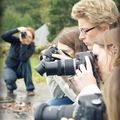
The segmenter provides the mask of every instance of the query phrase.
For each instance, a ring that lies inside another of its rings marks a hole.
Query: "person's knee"
[[[4,71],[4,78],[5,82],[7,82],[9,84],[13,83],[17,78],[15,71],[9,68],[6,68]]]

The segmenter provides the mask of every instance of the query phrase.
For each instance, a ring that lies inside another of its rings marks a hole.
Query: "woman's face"
[[[92,51],[93,44],[95,37],[101,33],[103,33],[106,29],[101,28],[103,27],[100,28],[99,26],[99,28],[93,24],[90,23],[87,19],[81,18],[79,19],[78,20],[78,24],[80,32],[79,39],[83,41],[90,51],[91,49]]]
[[[62,50],[63,52],[67,54],[71,57],[73,58],[75,54],[73,49],[66,45],[59,42],[58,41],[58,46],[57,44],[58,49]]]
[[[27,30],[26,32],[26,36],[27,37],[23,38],[22,39],[23,44],[27,44],[28,45],[32,43],[33,39],[33,37],[30,31]]]
[[[110,68],[109,70],[110,66],[110,62],[112,58],[111,53],[110,55],[109,51],[106,51],[105,48],[104,48],[97,44],[94,44],[93,47],[93,51],[92,49],[93,55],[94,53],[97,57],[97,63],[100,76],[103,81],[107,79],[108,77],[109,75],[110,77]]]

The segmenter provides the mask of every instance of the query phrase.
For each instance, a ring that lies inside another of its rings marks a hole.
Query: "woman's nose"
[[[79,40],[83,41],[85,38],[85,33],[82,33],[82,31],[79,35]]]

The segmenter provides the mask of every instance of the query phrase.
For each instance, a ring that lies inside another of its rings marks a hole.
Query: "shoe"
[[[27,91],[27,95],[30,96],[34,96],[35,95],[34,91]]]
[[[7,94],[9,95],[13,95],[13,90],[7,90]]]
[[[15,96],[13,90],[7,90],[7,97],[10,98],[14,99]]]

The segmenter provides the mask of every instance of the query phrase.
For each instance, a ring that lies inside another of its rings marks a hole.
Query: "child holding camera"
[[[13,95],[13,92],[16,88],[17,90],[16,80],[20,78],[24,78],[24,81],[26,86],[27,94],[30,95],[34,95],[33,89],[34,91],[34,85],[32,81],[32,76],[31,65],[29,60],[32,55],[33,54],[35,50],[35,46],[33,40],[35,36],[34,30],[30,27],[18,27],[18,28],[10,30],[9,31],[2,34],[2,39],[7,42],[10,43],[10,48],[9,53],[7,57],[5,62],[4,73],[4,79],[6,84],[8,95]],[[17,37],[16,33],[19,33],[19,37]]]

